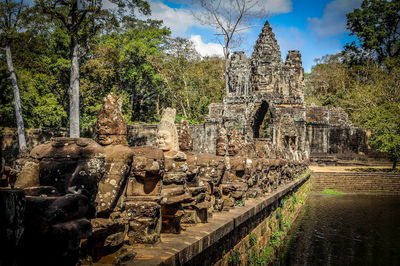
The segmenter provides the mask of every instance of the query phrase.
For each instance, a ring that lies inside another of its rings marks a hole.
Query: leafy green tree
[[[395,106],[389,103],[386,103],[369,110],[368,115],[368,119],[366,123],[367,126],[372,129],[372,133],[369,140],[369,144],[379,151],[388,153],[393,164],[393,169],[395,169],[400,158],[400,115],[399,106]]]
[[[193,43],[186,39],[177,37],[179,38],[169,38],[165,46],[160,67],[159,65],[159,70],[165,82],[166,86],[168,101],[170,105],[178,110],[178,115],[182,115],[191,120],[191,115],[188,110],[191,108],[191,95],[192,93],[190,84],[193,80],[190,74],[195,63],[195,61],[200,59],[200,56],[194,48]]]
[[[129,95],[129,101],[131,108],[131,117],[130,121],[153,121],[159,117],[160,113],[160,103],[162,96],[164,85],[164,81],[153,62],[162,54],[162,46],[170,32],[167,28],[161,26],[161,21],[147,20],[149,21],[138,21],[130,25],[128,29],[114,40],[118,43],[119,51],[119,62],[120,66],[119,71],[120,89]]]
[[[361,5],[361,9],[356,9],[347,15],[347,27],[351,32],[352,35],[356,35],[360,42],[361,47],[366,50],[372,50],[376,53],[378,62],[381,63],[386,59],[400,56],[400,0],[364,0]]]
[[[119,87],[119,50],[115,47],[107,43],[103,43],[100,41],[96,44],[92,45],[92,50],[90,54],[90,58],[83,63],[81,69],[81,85],[80,89],[81,95],[81,103],[80,108],[81,126],[86,127],[96,122],[98,112],[102,105],[102,100],[106,95],[112,91],[118,94],[121,94]]]
[[[135,0],[131,1],[125,0],[111,0],[110,2],[118,8],[114,15],[107,10],[102,8],[103,1],[99,0],[70,0],[66,1],[60,0],[36,0],[36,4],[40,7],[43,13],[58,20],[66,30],[70,38],[69,49],[70,47],[70,62],[71,66],[69,88],[69,101],[70,137],[79,137],[80,132],[79,127],[79,78],[79,62],[81,55],[80,46],[86,46],[94,35],[101,29],[105,27],[118,16],[121,20],[132,14],[134,10],[137,6],[140,12],[146,15],[150,13],[150,8],[148,2],[141,0]]]
[[[199,123],[203,121],[208,112],[208,105],[212,102],[221,102],[224,95],[224,60],[217,57],[208,57],[202,58],[194,48],[193,43],[187,39],[179,38],[169,38],[164,48],[163,55],[155,63],[165,83],[164,105],[177,109],[178,117],[183,117],[187,119],[192,123]]]
[[[344,98],[353,85],[346,65],[342,63],[341,54],[337,54],[335,55],[326,55],[319,59],[315,59],[316,65],[313,66],[310,74],[305,82],[306,86],[306,97],[305,99],[308,104],[314,103],[318,105],[342,106]]]

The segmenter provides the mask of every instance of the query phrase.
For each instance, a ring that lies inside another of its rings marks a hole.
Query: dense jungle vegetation
[[[106,25],[100,25],[101,21],[95,22],[102,27],[80,45],[80,127],[84,128],[96,121],[97,113],[101,106],[102,100],[108,93],[113,92],[123,97],[123,112],[128,123],[141,122],[157,122],[160,118],[160,110],[165,107],[172,107],[177,109],[179,117],[185,117],[192,123],[201,123],[208,112],[208,103],[221,101],[224,95],[224,60],[217,57],[200,57],[189,40],[181,38],[172,38],[170,30],[162,25],[162,21],[150,20],[141,20],[131,16],[120,16],[109,14],[101,19],[106,21]],[[69,107],[69,98],[68,94],[70,71],[70,44],[71,40],[68,30],[63,27],[61,22],[50,16],[46,18],[38,7],[29,9],[31,22],[25,24],[23,29],[13,35],[11,47],[14,67],[18,78],[25,128],[40,127],[50,127],[55,128],[68,127],[69,123],[68,111]],[[5,53],[0,55],[0,126],[15,126],[15,114],[13,104],[13,92],[7,67]],[[150,14],[150,8],[147,4],[146,11]],[[3,29],[2,36],[8,35]]]

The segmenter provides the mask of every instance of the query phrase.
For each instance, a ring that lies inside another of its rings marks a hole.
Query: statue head
[[[167,130],[159,130],[157,133],[157,138],[156,142],[158,147],[164,151],[168,151],[171,149],[172,143],[172,138],[171,133]]]
[[[164,151],[176,150],[177,151],[179,150],[178,137],[177,130],[174,122],[176,114],[176,110],[171,108],[167,108],[163,110],[161,120],[158,126],[156,143],[158,147]]]

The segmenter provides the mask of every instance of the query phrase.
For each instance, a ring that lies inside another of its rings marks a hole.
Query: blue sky
[[[300,50],[303,60],[303,66],[306,72],[310,72],[312,66],[315,58],[319,58],[326,54],[333,54],[339,52],[346,43],[356,40],[355,36],[350,36],[346,28],[346,19],[345,14],[360,6],[362,0],[261,0],[260,3],[266,8],[270,15],[268,19],[271,25],[280,46],[283,59],[285,59],[288,50]],[[171,29],[173,37],[182,37],[190,39],[194,42],[195,46],[199,53],[203,55],[222,54],[222,49],[215,36],[215,30],[209,26],[202,26],[192,15],[191,10],[193,7],[189,1],[179,0],[151,0],[152,16],[155,19],[162,19],[165,25]],[[261,27],[255,27],[243,33],[243,41],[241,46],[232,50],[244,50],[248,56],[251,56],[256,39],[261,31]],[[254,21],[254,25],[261,25],[264,21]]]

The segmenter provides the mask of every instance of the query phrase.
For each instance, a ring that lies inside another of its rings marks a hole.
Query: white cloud
[[[271,14],[288,13],[292,11],[292,1],[290,0],[266,0],[265,2],[264,5],[265,10],[269,11]],[[264,2],[264,1],[261,0],[261,3]]]
[[[253,2],[258,2],[256,6],[254,7],[257,9],[263,8],[267,11],[268,11],[272,14],[287,13],[292,11],[292,1],[290,0],[250,0]],[[179,4],[184,4],[186,7],[187,5],[190,7],[192,3],[189,2],[191,1],[185,0],[169,0],[169,2]],[[227,4],[228,2],[227,0],[223,0],[221,4]]]
[[[173,35],[178,36],[185,36],[188,30],[193,26],[201,26],[197,20],[191,14],[190,10],[181,8],[179,9],[170,7],[161,2],[157,1],[158,2],[151,2],[151,7],[152,13],[151,18],[159,20],[163,20],[165,26],[169,27],[171,30]]]
[[[355,8],[360,7],[362,0],[336,0],[327,4],[324,10],[323,16],[320,18],[315,17],[311,18],[308,18],[309,24],[309,28],[319,36],[322,37],[329,37],[344,33],[346,32],[346,14],[350,12]]]
[[[165,21],[164,22],[164,25],[170,28],[174,36],[185,36],[190,28],[194,26],[199,27],[210,29],[215,29],[209,25],[201,25],[193,16],[191,12],[191,8],[194,8],[193,12],[199,12],[198,5],[192,5],[189,1],[175,0],[171,0],[168,2],[179,4],[183,4],[184,8],[172,8],[163,3],[161,0],[154,0],[150,2],[152,13],[151,18]],[[259,9],[265,8],[268,12],[270,14],[287,13],[292,11],[292,0],[260,0],[258,4],[254,8]]]
[[[202,56],[218,56],[222,57],[223,55],[223,46],[217,43],[204,43],[200,35],[191,35],[190,39],[193,43],[197,52]]]

